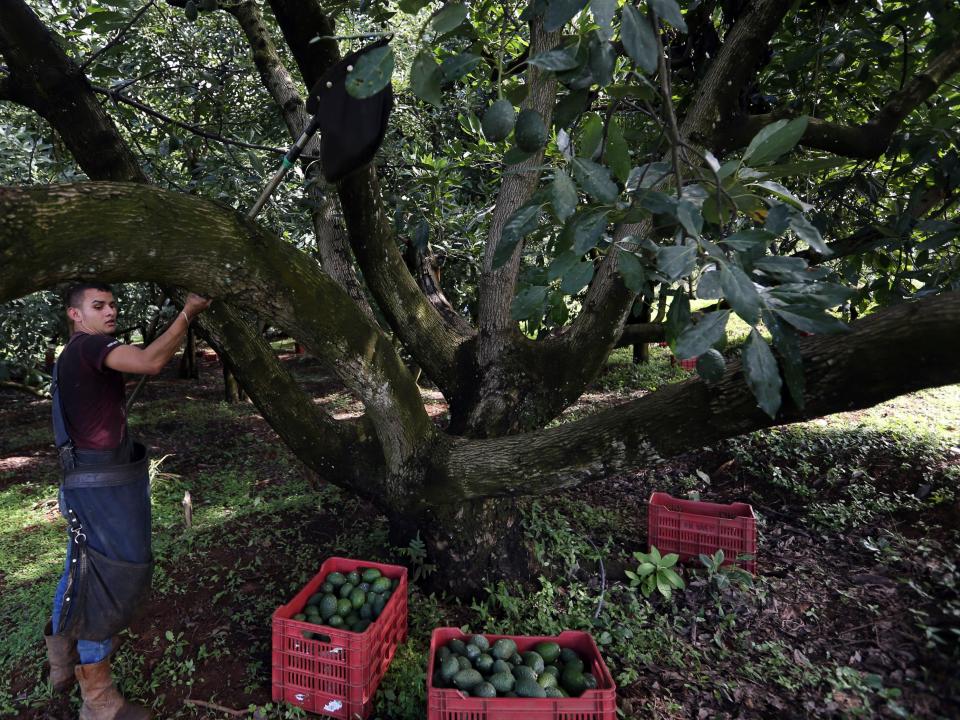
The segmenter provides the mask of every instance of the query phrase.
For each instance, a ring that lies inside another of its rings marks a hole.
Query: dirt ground
[[[882,432],[875,451],[859,442],[816,454],[816,439],[810,440],[809,469],[797,470],[794,455],[777,456],[781,437],[773,431],[683,455],[646,472],[614,477],[557,498],[561,508],[586,501],[594,515],[618,520],[591,528],[588,514],[574,522],[575,529],[605,537],[618,551],[604,558],[604,587],[624,584],[633,551],[646,549],[646,502],[652,489],[700,493],[719,503],[748,499],[762,518],[757,581],[750,591],[716,591],[703,576],[689,576],[688,587],[671,601],[652,600],[664,619],[658,646],[631,662],[637,677],[617,690],[623,717],[765,718],[844,717],[960,717],[957,542],[960,512],[956,491],[960,451],[954,446],[924,465],[920,451],[884,446]],[[157,698],[157,717],[224,717],[256,705],[253,717],[282,717],[264,710],[270,702],[270,622],[243,614],[258,596],[281,597],[299,582],[291,572],[292,558],[311,568],[301,549],[310,547],[317,557],[351,550],[345,536],[378,531],[377,512],[354,500],[348,511],[323,501],[287,508],[280,524],[297,530],[295,547],[264,530],[265,519],[253,513],[224,518],[215,542],[199,542],[186,555],[168,549],[157,559],[163,575],[127,638],[117,662],[123,685],[134,696]],[[282,493],[285,484],[313,477],[290,454],[254,410],[228,419],[201,409],[220,405],[222,384],[215,357],[203,357],[199,381],[178,380],[174,364],[147,384],[137,404],[148,416],[136,433],[157,455],[172,455],[171,474],[184,478],[241,468],[255,456],[256,491]],[[50,402],[0,390],[0,492],[56,480],[51,443],[45,432]],[[43,688],[40,634],[10,673],[9,696],[18,709],[11,716],[29,720],[76,718],[78,697],[51,698]],[[305,360],[287,354],[286,362],[302,376],[304,388],[345,415],[356,408]],[[34,622],[44,611],[5,607],[0,615],[0,632],[8,632],[19,611]],[[469,621],[471,612],[439,600],[439,611],[452,622]],[[225,438],[241,438],[256,454],[224,456]],[[575,578],[589,587],[598,587],[597,565],[583,562]],[[829,509],[848,499],[857,512],[845,523],[829,515]],[[443,399],[429,391],[425,396],[438,423],[443,421]],[[196,408],[187,422],[166,411],[188,401]],[[578,409],[620,401],[622,396],[601,393]],[[60,523],[55,507],[50,503],[38,509],[47,523]],[[213,599],[211,593],[229,577],[230,594]],[[424,648],[424,629],[411,628],[411,641]],[[872,493],[852,492],[866,476]],[[921,502],[937,492],[947,498],[935,504]],[[200,486],[192,500],[200,506],[206,499]],[[810,515],[813,501],[825,508],[820,516]],[[6,592],[5,577],[0,571],[0,598]],[[387,704],[377,716],[395,717]],[[622,672],[627,660],[612,663]]]

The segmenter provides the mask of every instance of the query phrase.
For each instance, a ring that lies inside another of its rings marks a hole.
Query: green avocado
[[[697,358],[696,367],[697,373],[700,377],[709,382],[715,382],[722,378],[725,367],[725,362],[721,353],[715,349],[711,348]]]
[[[489,682],[481,682],[470,691],[470,694],[475,697],[488,698],[493,698],[497,696],[497,692],[494,686]]]
[[[454,686],[459,689],[469,691],[484,681],[482,675],[476,670],[471,669],[467,670],[462,670],[455,674],[452,679]]]
[[[516,114],[512,103],[508,100],[501,98],[493,103],[484,114],[481,121],[481,126],[484,136],[491,142],[499,142],[507,138],[514,127],[516,120]]]
[[[538,151],[546,144],[548,137],[548,132],[541,116],[536,110],[527,109],[520,112],[517,118],[514,130],[515,141],[518,148],[523,151],[532,153]]]
[[[533,649],[533,651],[539,654],[542,658],[545,664],[549,665],[557,660],[561,651],[560,647],[556,642],[546,641],[537,644]]]
[[[535,680],[531,680],[527,678],[517,680],[514,689],[518,697],[535,698],[543,698],[547,695],[544,690]]]
[[[489,682],[495,688],[498,693],[504,693],[512,691],[516,681],[512,674],[508,672],[501,672],[490,675]]]
[[[503,660],[507,660],[513,656],[516,652],[516,645],[514,641],[507,638],[503,638],[496,641],[492,647],[490,653],[494,658],[498,658]]]

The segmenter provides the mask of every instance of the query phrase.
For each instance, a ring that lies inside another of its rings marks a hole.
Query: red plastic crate
[[[678,553],[681,560],[696,559],[701,553],[713,555],[719,548],[723,550],[726,564],[734,563],[739,555],[748,554],[752,559],[738,562],[742,567],[752,573],[756,573],[756,520],[752,507],[745,503],[720,504],[678,499],[662,492],[653,492],[650,497],[648,509],[648,542],[663,554]]]
[[[686,359],[679,359],[672,354],[670,360],[672,365],[678,365],[683,369],[689,372],[693,372],[696,368],[698,356]]]
[[[568,647],[578,652],[598,681],[598,688],[586,691],[578,698],[485,698],[471,697],[456,689],[437,688],[433,686],[434,664],[438,649],[454,638],[465,639],[466,635],[458,627],[435,628],[432,633],[427,678],[428,720],[616,720],[616,686],[590,633],[575,631],[566,631],[555,637],[516,636],[485,634],[491,644],[502,638],[509,638],[516,643],[518,652],[530,651],[538,642],[555,641],[562,647]]]
[[[336,557],[324,561],[320,570],[289,604],[280,606],[272,615],[272,697],[275,702],[283,701],[300,707],[308,712],[349,720],[368,717],[372,709],[372,698],[398,647],[407,637],[407,569],[400,566]],[[317,592],[328,574],[335,571],[346,573],[361,567],[379,569],[384,576],[400,580],[379,617],[362,633],[294,620],[293,616],[302,611],[311,595]],[[330,639],[304,639],[304,630],[321,634]]]

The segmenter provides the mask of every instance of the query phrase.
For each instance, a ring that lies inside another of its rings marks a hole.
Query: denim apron
[[[120,447],[103,451],[76,449],[67,431],[55,363],[51,388],[54,432],[62,474],[60,490],[61,512],[67,520],[70,546],[66,583],[55,633],[78,639],[97,641],[106,640],[128,625],[149,594],[153,568],[150,531],[151,523],[149,460],[144,445],[130,441],[128,433]]]

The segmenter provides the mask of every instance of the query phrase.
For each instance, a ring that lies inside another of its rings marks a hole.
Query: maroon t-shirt
[[[75,333],[58,358],[59,390],[65,415],[66,429],[77,448],[97,450],[114,449],[123,441],[126,427],[125,404],[125,385],[122,373],[106,366],[104,361],[109,353],[121,343],[111,336],[81,333]]]

